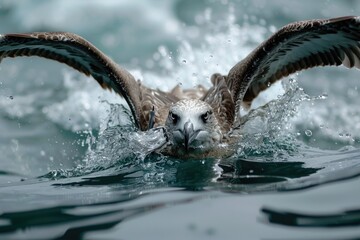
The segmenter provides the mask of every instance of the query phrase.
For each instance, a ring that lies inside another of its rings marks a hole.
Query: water
[[[226,159],[202,159],[185,161],[151,153],[165,141],[160,131],[144,133],[136,131],[124,101],[115,94],[101,90],[96,82],[77,73],[64,65],[36,58],[4,59],[0,65],[0,224],[0,239],[287,239],[358,239],[360,235],[359,224],[360,124],[358,105],[359,72],[340,68],[323,68],[306,71],[277,84],[259,97],[253,110],[246,115],[242,126],[243,140],[238,144],[236,154]],[[0,32],[63,31],[76,32],[92,42],[147,85],[167,90],[180,83],[184,88],[202,84],[208,87],[210,75],[215,72],[225,73],[238,61],[278,28],[292,21],[346,15],[358,15],[360,4],[356,1],[331,2],[327,1],[160,1],[77,1],[48,1],[0,1]]]

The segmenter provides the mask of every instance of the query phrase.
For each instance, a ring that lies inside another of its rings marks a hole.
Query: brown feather
[[[225,133],[229,132],[232,126],[234,119],[235,109],[235,105],[230,91],[226,83],[225,77],[219,74],[214,74],[211,78],[213,85],[208,91],[201,99],[209,104],[213,109],[215,115],[219,123],[221,123],[220,126],[222,132]]]

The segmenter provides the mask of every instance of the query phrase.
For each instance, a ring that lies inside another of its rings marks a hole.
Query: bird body
[[[212,85],[209,89],[199,86],[193,89],[183,90],[178,86],[168,92],[150,88],[143,85],[138,81],[126,70],[117,64],[86,40],[75,34],[64,32],[47,32],[24,34],[10,34],[0,35],[0,60],[7,57],[28,56],[38,56],[62,62],[87,75],[91,75],[103,88],[112,89],[125,99],[132,113],[136,126],[143,131],[153,128],[164,128],[169,143],[161,149],[162,153],[183,158],[224,156],[231,150],[229,145],[238,139],[238,134],[232,134],[241,122],[240,106],[249,107],[258,94],[276,81],[298,71],[319,66],[343,65],[349,68],[355,67],[360,69],[360,17],[341,17],[331,19],[302,21],[289,24],[285,26],[262,43],[245,58],[232,67],[227,75],[216,73],[211,77]]]

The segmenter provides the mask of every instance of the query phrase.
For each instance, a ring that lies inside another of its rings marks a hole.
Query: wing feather
[[[313,20],[297,22],[285,26],[260,45],[244,59],[233,67],[229,72],[227,79],[227,83],[232,92],[233,97],[236,102],[236,109],[238,117],[239,105],[250,106],[253,99],[262,91],[268,88],[271,84],[280,79],[298,71],[318,66],[335,65],[335,66],[342,65],[349,68],[355,67],[360,69],[360,17],[343,17],[324,20]]]
[[[75,34],[64,32],[37,32],[39,33],[21,34],[12,34],[0,35],[0,61],[4,58],[8,57],[29,56],[37,56],[55,60],[59,62],[64,63],[84,74],[91,76],[104,88],[112,89],[123,97],[127,102],[133,114],[136,124],[140,127],[141,106],[140,97],[140,85],[129,72],[119,66],[113,61],[90,43],[81,37]]]

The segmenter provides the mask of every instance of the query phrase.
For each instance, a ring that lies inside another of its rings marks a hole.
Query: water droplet
[[[324,100],[328,98],[328,94],[327,93],[323,93],[323,94],[319,96],[319,100],[320,99]]]
[[[45,151],[41,150],[40,153],[41,156],[45,156],[46,155]]]
[[[9,97],[12,101],[14,98],[13,96],[9,96]]]
[[[275,33],[277,29],[276,27],[272,25],[272,26],[269,27],[269,31],[273,33]]]
[[[322,124],[319,125],[320,128],[324,128],[324,125]]]
[[[213,55],[208,56],[211,58],[213,58]]]
[[[188,62],[184,59],[183,58],[182,63],[186,64]]]
[[[296,79],[294,78],[290,78],[289,81],[289,83],[296,83]]]
[[[308,129],[306,130],[305,131],[305,135],[309,137],[312,136],[312,131]]]

